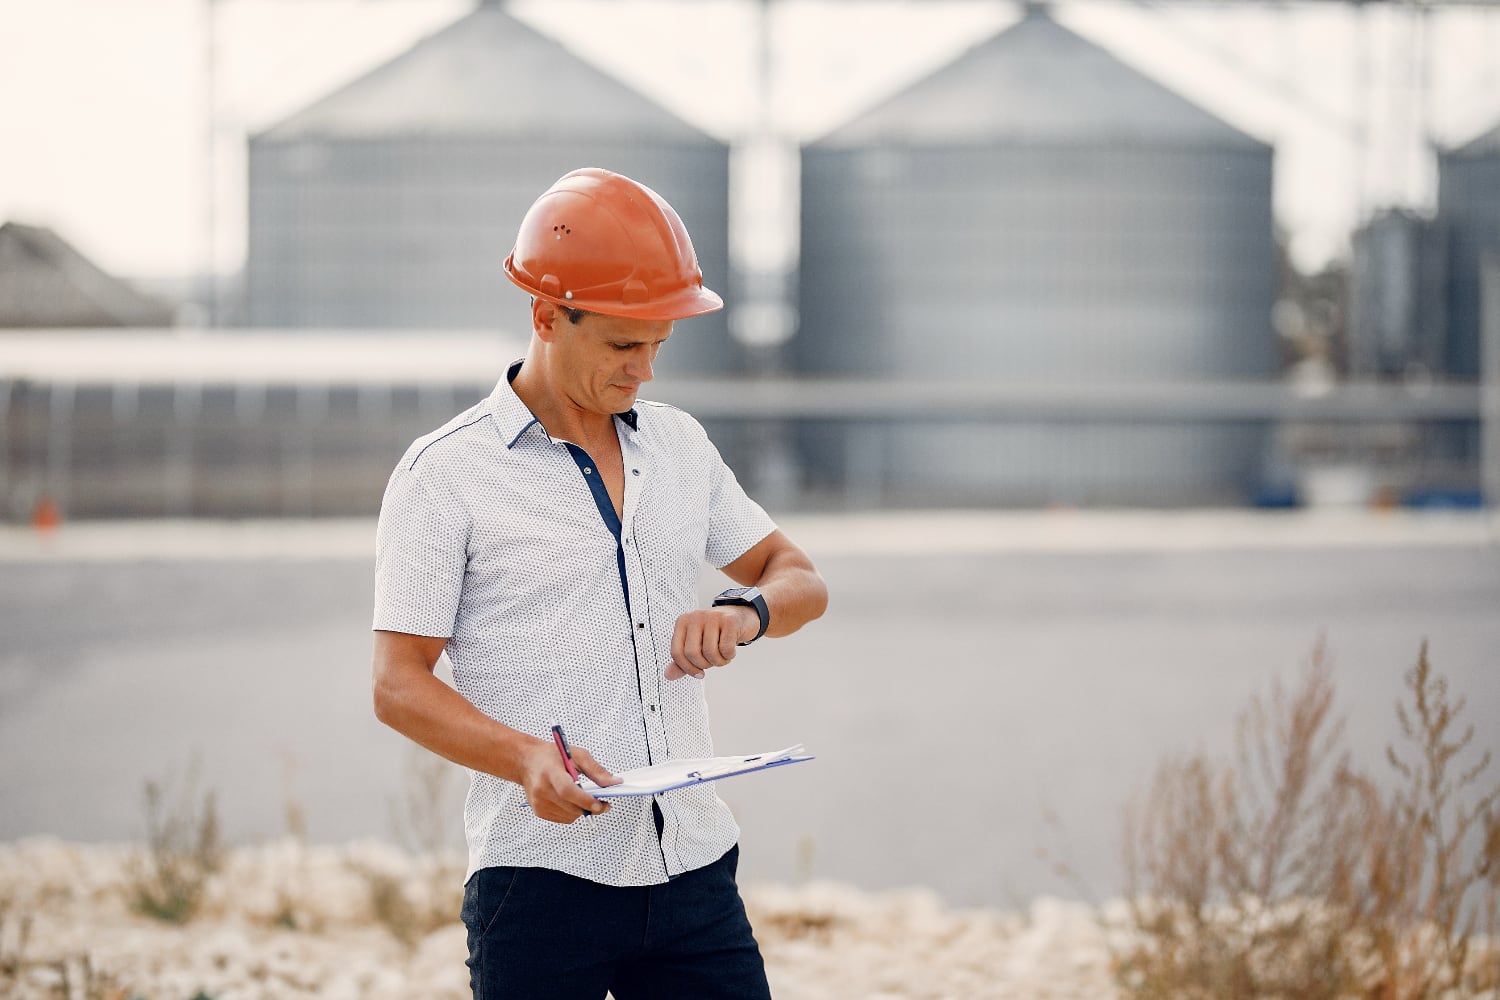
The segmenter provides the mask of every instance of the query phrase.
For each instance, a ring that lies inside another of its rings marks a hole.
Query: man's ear
[[[560,309],[550,301],[537,297],[532,300],[533,333],[542,341],[550,343],[554,341],[558,334],[558,325],[564,318]]]

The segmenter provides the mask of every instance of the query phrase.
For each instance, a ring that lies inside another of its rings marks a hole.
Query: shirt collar
[[[500,379],[490,397],[490,407],[507,448],[512,448],[523,434],[534,425],[541,429],[540,421],[517,395],[511,384],[521,369],[524,359],[518,359],[509,366],[504,376]],[[638,430],[639,415],[637,409],[633,408],[628,411],[614,415],[632,431]]]

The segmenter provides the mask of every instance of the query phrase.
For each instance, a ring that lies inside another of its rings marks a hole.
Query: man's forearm
[[[517,783],[525,789],[529,805],[539,818],[566,823],[586,814],[599,814],[610,808],[576,786],[552,742],[526,734],[489,717],[432,673],[446,640],[400,633],[377,631],[373,673],[374,705],[377,718],[417,743],[455,763]],[[571,756],[578,769],[599,784],[612,784],[617,780],[582,747],[573,747]]]
[[[766,634],[772,637],[780,637],[792,634],[809,622],[821,616],[827,608],[828,592],[822,577],[799,549],[773,555],[756,584],[766,601],[770,619]]]
[[[490,718],[421,664],[392,657],[382,662],[378,650],[374,682],[375,714],[380,721],[449,761],[513,781],[521,781],[523,755],[539,740]]]

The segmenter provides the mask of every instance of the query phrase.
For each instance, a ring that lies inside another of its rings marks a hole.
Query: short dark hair
[[[560,303],[553,303],[556,307],[563,312],[573,326],[579,324],[584,317],[591,314],[588,311],[567,306]]]

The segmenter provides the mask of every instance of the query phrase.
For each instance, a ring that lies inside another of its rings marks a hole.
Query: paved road
[[[1432,661],[1467,698],[1483,742],[1500,749],[1500,551],[1493,522],[1458,519],[1395,522],[1361,515],[1293,520],[1228,515],[1029,515],[805,519],[788,525],[817,558],[834,594],[829,616],[793,639],[758,644],[710,683],[720,751],[759,750],[804,740],[819,762],[720,786],[743,824],[746,879],[838,878],[869,888],[929,884],[955,904],[1009,905],[1040,893],[1075,894],[1037,853],[1069,860],[1096,896],[1119,890],[1119,811],[1164,753],[1226,749],[1234,712],[1274,677],[1292,679],[1321,635],[1334,657],[1351,748],[1374,767],[1395,730],[1392,708],[1422,640],[1430,640]],[[0,839],[45,832],[88,841],[139,837],[143,781],[183,773],[193,759],[216,794],[228,834],[240,841],[282,834],[288,803],[301,807],[314,840],[392,836],[391,804],[407,785],[411,755],[402,740],[373,721],[368,706],[369,524],[243,528],[184,525],[72,528],[45,544],[13,532],[0,540]]]

